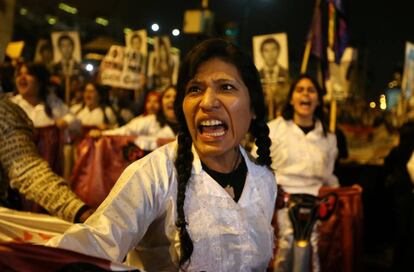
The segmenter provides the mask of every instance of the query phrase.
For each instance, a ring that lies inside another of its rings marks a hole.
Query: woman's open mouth
[[[201,121],[197,128],[200,134],[205,136],[212,137],[218,137],[223,136],[226,132],[228,128],[228,126],[223,122],[219,120],[215,119],[211,119],[207,120]]]

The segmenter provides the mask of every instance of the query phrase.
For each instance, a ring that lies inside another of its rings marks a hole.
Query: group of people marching
[[[301,75],[291,84],[286,104],[280,116],[273,120],[269,120],[259,73],[250,57],[238,47],[224,39],[214,38],[199,43],[184,57],[176,86],[168,86],[164,90],[146,93],[143,113],[123,125],[118,122],[119,118],[108,102],[107,88],[92,80],[84,84],[82,101],[73,105],[65,105],[56,94],[48,90],[49,74],[44,66],[33,63],[23,63],[16,68],[16,94],[9,99],[21,107],[37,128],[53,125],[71,132],[79,132],[82,125],[88,129],[86,137],[121,135],[138,136],[135,143],[140,149],[153,151],[129,166],[121,175],[106,199],[95,211],[79,205],[88,218],[84,224],[75,224],[62,235],[53,238],[48,242],[49,246],[65,248],[86,254],[122,262],[130,250],[137,250],[140,262],[133,264],[146,271],[182,270],[195,271],[265,271],[272,257],[275,242],[279,245],[275,261],[275,271],[290,271],[292,263],[293,228],[286,207],[277,211],[279,234],[276,239],[271,223],[275,208],[275,201],[279,194],[277,185],[290,194],[304,193],[316,196],[322,186],[338,187],[339,183],[333,172],[338,151],[335,133],[328,132],[323,107],[323,90],[314,78],[308,75]],[[313,271],[319,271],[317,224],[311,237]],[[48,209],[49,212],[65,219],[73,219],[57,209]],[[248,134],[253,142],[252,150],[246,149],[244,144]],[[19,190],[24,187],[10,181],[9,186]]]

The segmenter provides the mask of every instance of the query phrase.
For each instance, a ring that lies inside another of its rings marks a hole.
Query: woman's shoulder
[[[281,116],[278,117],[268,122],[269,131],[269,135],[270,137],[281,134],[284,131],[288,128],[290,120],[286,120]]]
[[[278,117],[268,122],[268,124],[269,128],[273,128],[282,126],[287,124],[288,121],[283,118],[282,116],[278,116]]]
[[[70,107],[70,111],[75,112],[73,113],[77,113],[77,111],[78,111],[84,106],[80,103],[76,104],[75,104]]]

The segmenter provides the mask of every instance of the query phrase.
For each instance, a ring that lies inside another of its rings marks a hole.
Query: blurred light
[[[53,25],[55,25],[57,22],[57,18],[53,16],[48,15],[47,14],[46,19],[48,23],[48,24]]]
[[[133,31],[131,28],[124,28],[123,30],[124,34],[127,34]]]
[[[77,8],[71,6],[64,3],[59,3],[58,8],[68,13],[73,14],[77,14],[78,11]]]
[[[376,103],[372,101],[371,103],[370,101],[370,105],[369,103],[370,108],[375,108],[376,107]]]
[[[157,32],[159,29],[160,28],[158,24],[157,23],[153,23],[155,24],[152,24],[151,29],[155,32]]]
[[[25,8],[21,8],[19,12],[20,12],[20,15],[24,16],[28,14],[28,10]]]
[[[180,33],[179,29],[173,29],[172,31],[172,35],[175,36],[179,36],[180,34]]]
[[[94,70],[94,66],[92,64],[88,63],[85,68],[87,71],[92,72]]]
[[[109,23],[110,22],[106,19],[102,17],[97,17],[95,20],[96,23],[103,26],[107,26]]]
[[[381,94],[380,97],[379,102],[380,100],[380,108],[381,110],[385,110],[387,107],[386,98],[385,94]]]

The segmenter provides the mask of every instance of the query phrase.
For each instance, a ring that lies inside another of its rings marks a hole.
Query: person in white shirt
[[[279,184],[285,192],[295,194],[300,192],[317,196],[321,186],[339,186],[338,180],[333,173],[335,161],[338,152],[335,134],[328,132],[324,122],[323,107],[323,91],[315,79],[307,75],[301,75],[292,83],[286,104],[281,117],[276,118],[268,123],[270,131],[269,136],[272,141],[271,152],[272,166]],[[280,235],[278,252],[276,256],[275,265],[276,271],[289,271],[289,265],[293,240],[293,231],[286,207],[278,211],[278,222]],[[319,271],[319,262],[317,252],[317,232],[315,226],[311,240],[313,251],[313,271]]]
[[[100,131],[96,130],[93,130],[88,134],[93,137],[122,135],[120,136],[137,136],[134,142],[140,149],[147,151],[151,151],[162,145],[174,140],[178,129],[178,123],[174,111],[174,103],[176,95],[176,90],[175,86],[170,86],[165,89],[161,95],[161,108],[156,115],[152,114],[136,117],[124,126],[109,130]]]
[[[265,106],[258,72],[251,58],[234,45],[222,39],[210,39],[202,42],[190,51],[182,65],[177,87],[177,97],[174,107],[180,126],[177,140],[156,150],[127,168],[115,185],[108,197],[85,224],[74,225],[64,234],[49,241],[49,245],[56,246],[121,262],[130,249],[136,248],[141,262],[140,268],[151,271],[265,271],[272,254],[274,239],[271,223],[276,195],[275,177],[269,168],[271,161],[269,150],[270,141],[265,120]],[[248,131],[255,137],[259,155],[257,161],[248,155],[240,144]]]
[[[70,110],[72,111],[81,122],[82,126],[89,127],[95,127],[101,129],[106,129],[113,128],[117,126],[117,120],[115,115],[113,111],[106,102],[105,95],[106,90],[103,86],[89,82],[84,87],[83,99],[82,103],[73,105]]]
[[[18,94],[11,98],[11,101],[18,105],[22,108],[32,121],[35,128],[51,126],[55,125],[59,128],[64,128],[69,127],[74,129],[79,127],[80,123],[76,121],[74,115],[70,114],[69,109],[55,94],[49,92],[49,81],[50,75],[47,69],[43,64],[37,63],[24,63],[16,69],[16,77],[15,77]]]

